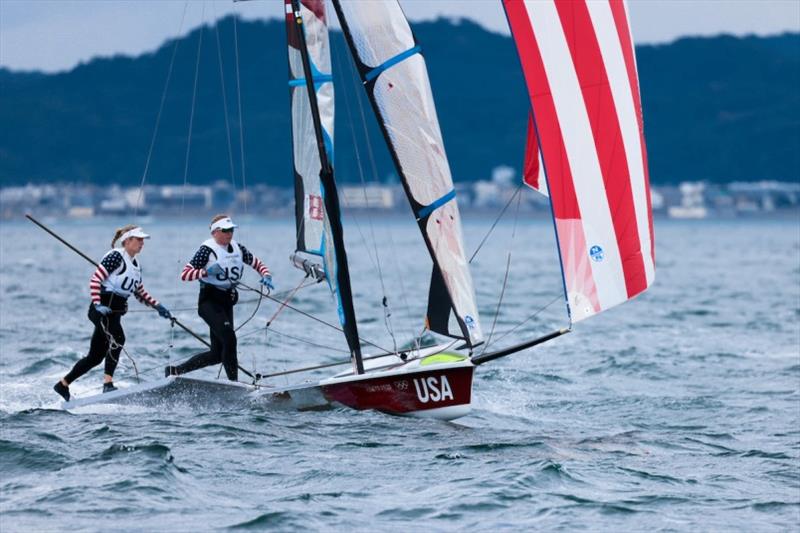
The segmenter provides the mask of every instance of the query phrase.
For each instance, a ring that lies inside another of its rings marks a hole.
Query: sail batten
[[[538,0],[534,1],[504,0],[504,5],[521,61],[530,97],[533,119],[530,125],[525,168],[525,183],[542,191],[539,161],[545,172],[547,193],[551,198],[567,299],[572,320],[579,321],[625,301],[644,291],[653,281],[655,271],[652,220],[638,84],[625,8],[620,0]]]
[[[424,56],[397,1],[365,2],[333,1],[347,41],[412,208],[434,264],[429,295],[427,323],[431,330],[441,334],[464,339],[471,347],[483,341],[472,282],[464,252],[460,216],[455,197],[454,187],[435,108]],[[451,325],[451,318],[455,319],[457,326]]]

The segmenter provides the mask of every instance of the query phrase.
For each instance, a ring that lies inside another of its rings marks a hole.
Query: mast
[[[307,48],[299,0],[290,0],[299,39],[304,74],[320,161],[320,179],[325,209],[328,216],[336,259],[336,274],[339,290],[339,317],[350,350],[355,374],[363,374],[364,370],[353,303],[349,272],[343,235],[338,195],[332,166],[327,154],[314,83],[313,74]]]

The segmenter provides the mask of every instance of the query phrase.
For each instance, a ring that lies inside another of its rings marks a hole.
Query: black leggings
[[[210,287],[202,287],[200,293],[198,304],[198,313],[210,327],[211,346],[209,350],[195,355],[183,364],[177,366],[178,373],[182,374],[212,365],[222,363],[228,379],[235,382],[238,378],[237,340],[234,327],[233,308],[236,298],[235,291],[225,291]]]
[[[101,300],[102,305],[117,304],[109,306],[115,311],[104,317],[94,309],[94,305],[89,305],[88,318],[95,326],[91,341],[88,355],[79,360],[65,377],[65,381],[70,384],[93,368],[100,364],[105,358],[105,374],[113,376],[118,362],[122,347],[125,342],[125,337],[121,322],[121,318],[126,309],[126,302],[118,296],[112,303],[109,297],[102,295]],[[105,329],[112,336],[116,344],[114,348],[110,349],[108,338]]]

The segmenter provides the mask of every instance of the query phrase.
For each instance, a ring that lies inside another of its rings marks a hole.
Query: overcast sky
[[[168,38],[185,33],[204,21],[209,22],[234,11],[246,19],[283,17],[283,0],[265,0],[233,4],[230,0],[158,0],[0,0],[0,66],[18,70],[41,70],[51,72],[69,69],[94,57],[120,54],[135,55],[156,49]],[[766,35],[789,31],[800,31],[800,0],[629,0],[634,37],[637,43],[664,43],[686,35],[715,35],[721,33]],[[400,0],[407,15],[413,21],[428,20],[441,16],[471,18],[492,31],[509,33],[500,0]],[[186,15],[181,26],[185,6]]]

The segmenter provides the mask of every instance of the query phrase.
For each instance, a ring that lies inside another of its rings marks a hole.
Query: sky
[[[227,0],[0,0],[0,66],[16,70],[64,71],[98,56],[109,56],[117,54],[136,55],[157,49],[166,39],[186,33],[204,21],[209,22],[233,12],[247,19],[283,17],[283,0],[262,0],[235,3]],[[683,36],[708,36],[723,33],[768,35],[789,31],[800,32],[800,0],[628,0],[635,43],[666,43]],[[442,16],[452,18],[469,18],[494,32],[509,33],[500,0],[400,0],[410,21],[430,20]]]

